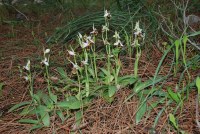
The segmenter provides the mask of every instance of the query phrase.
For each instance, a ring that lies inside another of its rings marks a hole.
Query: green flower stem
[[[49,73],[48,69],[49,71],[48,66],[45,65],[46,77],[47,82],[48,86],[47,88],[49,93],[50,95],[51,93],[51,87],[49,75]],[[48,57],[48,63],[49,61],[49,55]]]
[[[34,90],[33,92],[34,89],[33,88],[33,81],[31,71],[29,70],[28,78],[30,83],[30,94],[33,99]]]
[[[138,43],[138,39],[136,37],[136,58],[134,66],[134,75],[136,79],[138,76],[138,69],[139,59],[141,54],[141,50]]]
[[[118,78],[121,67],[120,58],[119,60],[118,53],[115,57],[115,62],[116,66],[115,71],[115,77],[114,75],[115,79],[115,84],[117,87],[118,83]]]
[[[88,70],[87,65],[84,65],[86,78],[85,86],[86,90],[86,96],[88,97],[90,92],[89,89],[89,81]],[[86,49],[84,49],[84,53],[85,59],[88,58],[86,57],[87,53]]]
[[[95,73],[95,78],[97,82],[98,80],[97,70],[96,59],[96,52],[95,43],[92,48],[91,46],[91,48],[93,55],[93,66]],[[94,43],[95,41],[95,36],[94,38]]]

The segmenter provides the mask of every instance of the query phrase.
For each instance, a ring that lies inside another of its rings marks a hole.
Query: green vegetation
[[[49,0],[35,9],[34,5],[30,5],[35,12],[40,13],[48,12],[48,10],[66,13],[72,12],[72,16],[66,16],[65,20],[72,19],[66,24],[64,23],[62,27],[55,29],[55,32],[47,40],[48,46],[43,47],[43,55],[37,65],[32,64],[32,59],[27,59],[27,64],[20,68],[21,75],[29,86],[28,88],[31,99],[27,101],[14,105],[8,112],[18,111],[24,118],[19,120],[20,123],[34,124],[30,131],[45,127],[50,127],[53,121],[51,117],[59,117],[62,122],[67,120],[74,115],[76,119],[76,125],[80,127],[84,111],[89,106],[91,102],[100,97],[112,104],[117,93],[126,88],[132,91],[122,103],[128,103],[133,97],[137,97],[139,101],[138,107],[135,112],[135,120],[136,124],[140,123],[144,116],[148,116],[154,108],[162,105],[162,107],[156,116],[152,128],[155,129],[161,116],[168,107],[174,107],[171,113],[167,113],[169,118],[168,121],[172,130],[178,133],[186,133],[179,126],[177,114],[181,114],[184,108],[184,103],[188,98],[193,89],[197,87],[198,100],[200,95],[200,80],[199,75],[193,76],[191,72],[200,70],[200,62],[199,47],[195,40],[200,35],[200,31],[193,30],[184,20],[186,13],[194,9],[194,5],[198,3],[196,0],[191,3],[174,1],[164,1],[158,10],[156,6],[160,0],[153,1],[149,0],[134,1],[136,0],[115,0],[102,3],[96,0],[81,0],[81,2],[58,0],[55,3]],[[149,54],[143,52],[149,49],[151,51],[156,46],[163,56],[158,60],[158,64],[153,76],[141,77],[140,72],[142,55],[147,55],[151,63]],[[67,53],[66,59],[63,66],[54,66],[53,61],[51,61],[52,47],[55,43],[62,45],[66,45]],[[45,82],[46,88],[41,90],[35,88],[35,75],[38,73],[43,76]],[[123,69],[123,64],[125,59],[129,59],[129,64],[132,72],[127,75],[122,73]],[[169,68],[163,76],[162,72],[166,59],[170,59]],[[74,9],[80,10],[84,8],[85,14],[73,16]],[[170,79],[179,79],[173,82],[175,86],[166,85]],[[4,20],[5,16],[1,18],[2,23],[9,22]],[[56,68],[56,74],[50,68],[52,67]],[[172,10],[165,9],[165,5],[167,8],[174,6]],[[4,84],[0,83],[0,92]],[[37,40],[33,32],[32,34],[35,40]],[[41,43],[38,40],[37,46]],[[100,10],[95,11],[95,7]],[[8,24],[13,26],[13,22]],[[16,36],[13,31],[12,36]],[[19,6],[20,10],[24,8]]]

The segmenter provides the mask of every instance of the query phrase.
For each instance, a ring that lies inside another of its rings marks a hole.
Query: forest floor
[[[24,80],[20,75],[19,66],[26,65],[27,59],[31,59],[33,64],[39,60],[43,52],[43,47],[47,48],[50,47],[52,52],[51,60],[59,65],[63,63],[64,56],[60,56],[58,52],[66,50],[65,46],[58,44],[54,44],[49,47],[46,43],[46,36],[51,35],[55,28],[59,26],[63,16],[57,16],[54,22],[51,15],[45,15],[40,17],[39,21],[33,21],[12,25],[7,23],[0,25],[0,83],[4,84],[1,96],[0,97],[0,134],[28,134],[32,125],[26,124],[22,124],[16,121],[22,118],[17,112],[8,113],[9,108],[15,104],[30,99],[27,83]],[[107,134],[109,133],[124,134],[128,133],[143,134],[175,133],[172,128],[169,122],[168,114],[173,112],[173,105],[167,107],[159,119],[156,128],[152,128],[155,118],[159,113],[163,106],[168,104],[162,104],[152,110],[152,112],[146,115],[139,124],[135,125],[135,117],[139,102],[138,98],[134,97],[126,103],[123,103],[126,97],[132,92],[127,88],[119,91],[115,96],[114,102],[110,104],[101,98],[95,99],[84,112],[84,120],[79,132],[74,125],[75,119],[71,118],[62,124],[58,118],[53,122],[50,128],[45,128],[34,131],[33,133],[42,134],[49,134],[55,132],[62,134],[67,134],[73,130],[77,133],[93,134],[98,133],[98,134],[103,133]],[[175,115],[178,120],[179,128],[189,134],[200,133],[196,125],[195,119],[196,103],[196,98],[197,90],[195,89],[191,89],[189,94],[189,98],[185,100],[182,111],[179,109]],[[146,78],[154,76],[156,68],[163,54],[154,46],[151,51],[147,50],[143,50],[140,62],[139,73],[140,77],[145,79]],[[121,74],[133,73],[133,66],[124,64],[123,65]],[[170,59],[166,59],[161,72],[163,75],[167,74],[170,67]],[[38,77],[35,82],[34,89],[43,89],[45,85]],[[175,89],[178,79],[172,79],[167,81],[166,85],[167,85]],[[197,77],[195,76],[200,73],[200,70],[190,72],[193,80]],[[51,69],[52,71],[56,68],[52,65]],[[147,53],[152,58],[147,57]]]

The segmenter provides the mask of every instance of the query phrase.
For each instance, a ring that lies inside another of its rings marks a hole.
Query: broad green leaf
[[[170,121],[177,130],[178,130],[178,126],[176,122],[176,120],[173,114],[170,113],[169,115],[169,119]]]
[[[61,111],[56,111],[57,114],[60,118],[63,123],[65,120],[65,118],[62,111],[60,110]]]
[[[58,66],[57,70],[61,77],[64,79],[68,78],[67,74],[66,73],[63,68],[59,67]]]
[[[147,109],[147,105],[145,101],[137,112],[136,115],[136,124],[138,124],[141,120],[145,113]]]
[[[34,106],[27,106],[29,107],[25,107],[20,114],[21,116],[26,115],[32,115],[36,114],[36,110]]]
[[[89,67],[88,68],[88,72],[89,70],[90,76],[91,74],[93,78],[95,78],[95,74],[93,69]]]
[[[169,98],[173,99],[176,103],[179,103],[180,101],[180,97],[179,99],[180,95],[177,94],[179,93],[174,93],[169,87],[167,88],[168,92]]]
[[[146,82],[137,83],[137,85],[134,89],[135,92],[137,93],[143,89],[147,87],[148,87],[149,83],[148,81]]]
[[[53,106],[53,100],[50,98],[51,97],[46,94],[43,94],[42,99],[43,102],[48,108],[52,108]]]
[[[198,93],[200,96],[200,77],[197,77],[196,81],[196,85],[198,89]]]
[[[104,68],[100,68],[102,72],[108,76],[111,74],[105,69]]]
[[[11,112],[23,106],[25,106],[31,104],[31,102],[30,102],[24,101],[26,102],[22,102],[13,106],[14,107],[10,108],[8,112]]]
[[[109,97],[115,96],[113,95],[115,94],[117,90],[116,86],[109,86],[108,91]]]
[[[77,99],[80,100],[82,99],[82,92],[78,92],[76,96]]]
[[[2,96],[2,92],[4,84],[5,83],[0,83],[0,96]]]
[[[160,104],[163,104],[164,103],[166,99],[165,98],[161,98],[160,100],[149,104],[151,105],[148,107],[149,112],[150,111],[155,108]]]
[[[54,103],[57,103],[57,95],[55,95],[52,93],[49,94],[49,95],[51,99],[51,101],[52,99]]]
[[[77,109],[80,109],[82,105],[81,101],[77,100],[78,99],[74,99],[72,100],[60,102],[57,103],[57,106],[62,108],[75,109],[73,110]]]
[[[137,78],[133,77],[132,76],[129,80],[129,84],[131,85],[134,84],[137,80]]]
[[[38,112],[40,116],[44,126],[49,127],[50,125],[50,120],[49,111],[50,111],[46,106],[40,105],[37,107],[37,112]]]
[[[137,80],[135,77],[131,76],[125,76],[123,77],[119,77],[118,79],[118,83],[120,83],[120,85],[125,86],[134,84]]]
[[[39,123],[38,120],[28,119],[21,119],[17,122],[23,123],[34,124],[38,124]]]
[[[41,124],[37,124],[39,125],[33,125],[35,126],[31,127],[30,131],[31,131],[42,128],[44,126]]]
[[[82,111],[79,111],[75,113],[75,121],[77,126],[80,126],[81,122],[82,117],[83,119],[83,115]]]
[[[37,100],[37,103],[41,104],[40,98],[41,99],[39,95],[37,94],[33,94],[33,98],[36,102]]]
[[[104,91],[102,95],[102,96],[107,102],[112,103],[114,99],[114,97],[109,97],[108,92],[109,91]]]
[[[118,48],[114,48],[116,49],[112,49],[112,52],[114,56],[118,56],[118,55],[120,51],[120,49]]]
[[[108,76],[106,76],[105,79],[105,83],[107,84],[111,83],[114,79],[114,76],[110,75]]]
[[[136,87],[134,87],[134,91],[137,93],[141,91],[141,90],[146,88],[152,85],[156,85],[155,84],[160,82],[164,80],[165,78],[166,77],[162,77],[158,78],[154,80],[152,80],[150,79],[144,82],[138,82],[136,83]]]

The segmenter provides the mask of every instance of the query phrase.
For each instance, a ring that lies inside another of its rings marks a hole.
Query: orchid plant
[[[118,31],[115,31],[113,36],[110,38],[107,36],[112,32],[109,26],[109,22],[112,17],[110,12],[105,9],[104,14],[105,23],[102,27],[101,41],[105,47],[106,52],[104,53],[105,57],[101,57],[100,55],[97,55],[96,48],[96,38],[100,36],[98,36],[98,32],[93,23],[92,30],[88,35],[79,33],[78,32],[77,39],[79,47],[79,53],[71,45],[67,50],[68,58],[67,56],[68,61],[72,66],[71,72],[73,77],[69,77],[66,81],[72,81],[71,85],[64,85],[64,89],[65,88],[69,89],[67,93],[62,93],[65,95],[64,100],[58,100],[58,96],[54,94],[53,88],[58,89],[52,85],[50,74],[51,75],[49,70],[50,64],[50,49],[43,49],[43,57],[41,63],[44,70],[43,74],[47,84],[48,96],[44,93],[34,93],[33,88],[33,79],[31,73],[31,63],[29,59],[27,64],[23,67],[26,71],[24,78],[30,83],[30,94],[34,101],[36,103],[30,106],[33,109],[25,108],[24,113],[28,113],[31,111],[36,110],[36,114],[38,118],[37,121],[29,120],[22,120],[22,122],[32,122],[36,125],[33,127],[40,127],[44,126],[49,127],[50,125],[50,115],[54,115],[57,114],[63,122],[65,119],[63,110],[78,110],[83,109],[84,105],[87,103],[88,99],[99,94],[109,102],[113,101],[115,93],[122,88],[130,84],[135,83],[138,76],[138,67],[139,59],[141,54],[140,43],[140,38],[144,39],[144,35],[141,28],[139,26],[139,22],[137,22],[134,31],[134,41],[131,46],[136,49],[136,57],[134,71],[134,78],[132,75],[120,77],[120,72],[122,65],[120,58],[120,53],[122,48],[125,49],[125,44],[121,43],[123,38]],[[60,68],[58,71],[61,76],[65,75],[65,70]],[[20,104],[9,110],[12,111],[22,106],[25,106],[26,103],[23,105]],[[103,62],[104,64],[101,68],[96,66],[98,62]],[[64,78],[68,78],[68,76],[64,76]],[[63,84],[67,84],[64,81]]]

